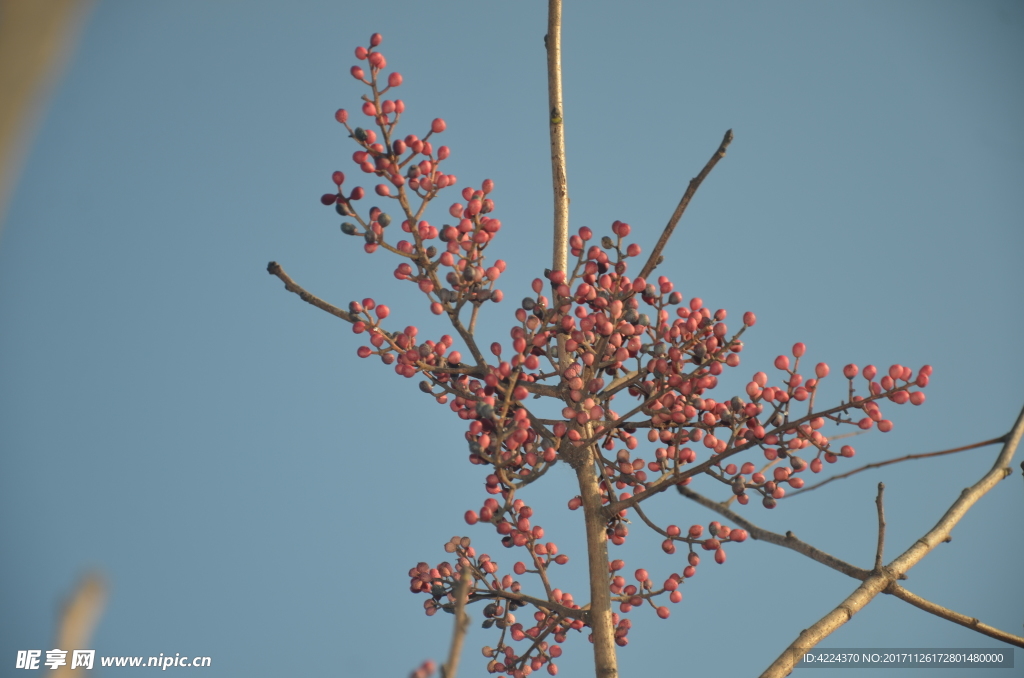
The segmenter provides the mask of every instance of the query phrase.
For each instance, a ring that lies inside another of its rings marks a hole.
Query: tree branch
[[[872,572],[852,565],[806,543],[799,539],[791,532],[787,532],[785,536],[761,528],[721,504],[680,485],[676,488],[684,496],[719,514],[738,525],[747,531],[753,539],[778,545],[795,551],[829,567],[858,580],[866,580],[871,576]]]
[[[909,460],[928,458],[950,454],[977,448],[1006,441],[1007,434],[1000,437],[952,449],[928,453],[906,455],[901,457],[880,462],[873,462],[844,473],[833,476],[821,482],[787,494],[787,499],[796,495],[816,489],[833,481],[846,478],[863,471]]]
[[[907,572],[940,543],[947,541],[953,528],[971,507],[1000,481],[1011,474],[1009,466],[1024,431],[1024,408],[1007,436],[1003,448],[989,472],[970,488],[966,488],[934,527],[888,566],[865,581],[842,603],[811,627],[801,632],[797,638],[762,675],[762,678],[780,678],[788,675],[799,660],[800,654],[818,643],[848,621],[877,595],[891,586],[895,578]]]
[[[564,114],[561,69],[561,34],[562,4],[561,0],[549,0],[548,9],[548,24],[545,42],[547,57],[547,71],[550,118],[549,122],[553,195],[554,201],[553,270],[566,272],[568,263],[568,228],[569,202],[566,171],[566,152],[564,130]]]
[[[464,571],[461,576],[455,592],[456,597],[455,604],[455,619],[448,661],[441,667],[441,674],[443,678],[456,678],[458,670],[463,645],[468,628],[471,621],[465,611],[470,585],[474,578],[469,573]]]
[[[969,617],[938,605],[911,592],[893,582],[884,592],[895,596],[927,612],[961,625],[998,640],[1020,647],[1024,647],[1024,637],[1016,636],[981,622],[976,618]]]
[[[884,513],[884,492],[885,484],[879,481],[876,501],[878,520],[878,538],[874,566],[875,573],[882,572],[884,551],[886,523]]]
[[[347,312],[313,295],[305,290],[291,279],[277,262],[272,261],[268,265],[267,269],[268,273],[277,277],[284,283],[285,287],[288,291],[296,294],[304,301],[330,314],[352,323],[356,322],[358,319]]]
[[[719,147],[697,176],[691,179],[687,189],[640,273],[638,277],[647,278],[657,266],[662,252],[692,198],[703,181],[715,166],[721,158],[725,157],[727,148],[734,138],[731,128],[725,134]]]

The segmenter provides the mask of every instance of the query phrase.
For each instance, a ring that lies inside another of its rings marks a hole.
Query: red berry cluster
[[[412,592],[428,594],[425,612],[454,611],[458,582],[470,576],[469,601],[485,601],[485,626],[503,629],[497,648],[485,648],[489,672],[521,677],[546,665],[552,676],[568,630],[582,631],[589,618],[571,596],[551,584],[549,566],[569,561],[534,522],[534,510],[515,495],[560,460],[597,477],[608,541],[614,546],[626,543],[630,510],[664,538],[662,549],[672,555],[680,542],[687,547],[686,563],[658,587],[645,569],[636,570],[634,584],[618,573],[626,566],[621,558],[610,561],[608,586],[620,610],[614,617],[616,643],[625,646],[631,621],[621,616],[646,603],[663,619],[671,613],[654,600],[664,594],[672,604],[682,601],[681,585],[696,574],[700,550],[713,552],[717,564],[726,562],[724,544],[744,542],[748,532],[711,522],[706,537],[702,525],[659,527],[646,517],[639,505],[666,489],[687,485],[699,474],[727,486],[741,505],[758,495],[764,507],[773,509],[789,488],[803,487],[803,471],[820,472],[824,465],[855,454],[848,444],[836,451],[822,430],[827,423],[890,431],[893,423],[882,416],[880,401],[921,405],[932,369],[894,365],[876,382],[877,368],[846,365],[847,397],[832,407],[814,408],[821,381],[831,373],[828,364],[817,363],[808,379],[798,371],[807,347],[801,342],[774,361],[783,378],[772,385],[766,372],[755,372],[742,396],[710,397],[725,369],[739,366],[744,345],[740,338],[758,319],[745,312],[740,329],[730,332],[725,309],[711,310],[700,297],[686,298],[666,276],[647,277],[656,263],[638,261],[641,246],[628,242],[632,226],[618,220],[597,244],[593,230],[584,226],[570,237],[571,271],[547,271],[517,307],[508,348],[493,342],[490,361],[475,341],[475,326],[482,303],[503,300],[494,284],[506,268],[502,260],[486,265],[483,253],[502,226],[493,213],[493,181],[462,190],[462,199],[447,210],[454,223],[433,226],[423,218],[427,205],[457,179],[438,170],[450,153],[444,145],[435,152],[429,138],[445,129],[444,121],[436,118],[424,138],[394,135],[405,104],[381,97],[403,79],[393,72],[382,89],[378,79],[386,64],[377,33],[355,55],[370,64],[369,80],[362,67],[353,67],[352,75],[372,89],[361,108],[381,133],[350,126],[344,109],[335,114],[361,149],[352,158],[362,171],[384,179],[376,194],[396,201],[404,216],[400,228],[410,236],[392,245],[385,236],[392,217],[375,206],[362,219],[352,203],[365,195],[361,186],[343,194],[344,174],[333,173],[338,189],[321,200],[359,223],[343,222],[342,232],[364,238],[367,253],[382,247],[402,258],[393,275],[416,284],[435,315],[446,315],[470,356],[452,350],[453,336],[419,342],[416,326],[395,333],[381,327],[391,310],[369,298],[348,306],[355,334],[368,333],[371,345],[358,348],[360,358],[376,355],[407,379],[422,374],[420,388],[466,421],[470,463],[489,467],[482,507],[465,513],[467,524],[491,523],[506,548],[525,548],[527,556],[502,577],[490,555],[477,555],[466,537],[455,537],[444,547],[459,560],[431,567],[422,562],[410,571]],[[535,576],[545,593],[528,597],[516,577]],[[517,621],[514,612],[525,605],[534,607],[533,622]],[[868,382],[867,394],[855,395],[854,380],[859,371]],[[600,462],[586,470],[583,451],[592,451]],[[764,461],[733,459],[756,448]],[[531,404],[533,397],[558,404],[543,410]],[[585,505],[580,496],[569,499],[570,510]],[[639,449],[644,436],[650,445],[649,455]],[[634,264],[640,275],[626,275]]]

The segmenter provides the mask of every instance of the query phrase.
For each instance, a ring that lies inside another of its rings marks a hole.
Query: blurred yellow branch
[[[0,226],[2,226],[10,196],[13,190],[36,123],[42,112],[50,89],[70,53],[78,29],[92,4],[91,0],[0,0]]]
[[[71,650],[91,649],[90,644],[93,632],[105,605],[107,593],[106,585],[101,577],[96,573],[89,573],[83,579],[67,601],[61,613],[56,638],[55,647],[69,652],[67,663],[57,668],[52,678],[67,678],[86,674],[83,669],[71,670]]]

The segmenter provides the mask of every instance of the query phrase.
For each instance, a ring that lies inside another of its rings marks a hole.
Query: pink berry
[[[479,521],[479,517],[475,511],[470,510],[465,512],[465,521],[470,525],[474,525]]]
[[[446,128],[446,124],[444,120],[440,118],[437,118],[432,121],[431,128],[432,133],[439,133],[443,132]]]
[[[746,326],[754,326],[757,320],[756,315],[752,312],[744,312],[743,319],[743,324]]]
[[[336,121],[343,124],[347,122],[348,116],[348,112],[344,109],[338,109],[335,114]]]
[[[385,305],[378,305],[375,310],[376,314],[379,319],[383,319],[387,318],[390,313],[389,307]]]
[[[816,376],[820,379],[825,377],[829,374],[830,370],[829,366],[826,363],[822,362],[817,364],[815,368],[815,372]]]
[[[853,364],[847,364],[843,369],[844,376],[849,379],[853,378],[857,375],[859,370],[857,365]]]
[[[389,87],[398,87],[403,83],[403,79],[402,75],[396,72],[392,72],[388,77],[388,83]]]
[[[357,66],[353,66],[350,71],[353,77],[359,80],[365,79],[365,73],[362,68]]]
[[[788,370],[789,366],[789,357],[781,355],[775,359],[774,364],[777,369],[782,370]]]
[[[792,348],[792,352],[794,356],[799,358],[803,356],[806,350],[806,345],[801,342],[797,342]]]
[[[669,609],[665,606],[661,606],[656,609],[657,614],[660,618],[665,619],[669,618],[671,613]]]
[[[371,35],[370,41],[370,45],[373,47],[379,46],[383,39],[381,33],[375,33]]]

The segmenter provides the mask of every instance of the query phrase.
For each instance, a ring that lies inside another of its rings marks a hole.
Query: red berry
[[[843,369],[844,376],[849,379],[854,378],[858,373],[858,366],[854,364],[847,364]]]
[[[782,370],[788,370],[789,366],[789,357],[781,355],[775,359],[774,364],[777,369]]]
[[[829,366],[826,363],[822,362],[817,364],[815,368],[815,372],[816,376],[820,379],[825,377],[829,374],[830,370]]]
[[[470,525],[474,525],[479,521],[479,517],[475,511],[470,510],[465,512],[465,521]]]
[[[353,77],[362,81],[365,77],[365,73],[362,68],[357,66],[353,66],[350,71]]]
[[[437,118],[432,121],[431,128],[432,133],[439,133],[443,132],[446,128],[446,124],[444,120],[440,118]]]
[[[806,345],[801,342],[797,342],[792,348],[792,354],[796,357],[802,357],[806,350]]]

